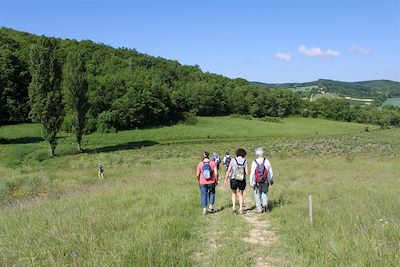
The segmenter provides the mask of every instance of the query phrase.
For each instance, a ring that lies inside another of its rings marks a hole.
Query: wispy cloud
[[[308,48],[304,45],[302,45],[298,48],[298,52],[306,56],[310,57],[314,57],[323,56],[323,52],[322,52],[321,48],[314,47]]]
[[[315,47],[311,47],[309,48],[304,45],[302,45],[298,48],[298,52],[303,55],[309,57],[324,57],[322,56],[331,57],[336,57],[340,55],[341,53],[342,52],[338,51],[332,49],[328,49],[325,51],[324,52],[321,48]]]
[[[275,54],[275,59],[276,59],[289,62],[290,60],[291,62],[292,57],[291,59],[291,54],[289,53],[279,52]]]
[[[331,57],[336,57],[340,55],[340,52],[335,50],[329,49],[325,52],[325,54],[326,56]]]
[[[357,53],[363,55],[371,55],[373,53],[373,49],[371,47],[367,47],[367,48],[357,45],[353,45],[348,48],[349,53],[350,52],[352,52]]]

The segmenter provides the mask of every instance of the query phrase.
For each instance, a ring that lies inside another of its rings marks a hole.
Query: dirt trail
[[[244,218],[250,226],[250,230],[247,236],[243,238],[243,241],[260,246],[265,247],[271,246],[277,239],[275,233],[273,232],[271,224],[268,218],[268,214],[258,214],[250,210],[248,210],[243,216]],[[267,255],[261,255],[256,259],[255,266],[258,267],[263,267],[272,266],[276,264],[276,260],[272,258]],[[254,206],[254,199],[252,195],[246,193],[247,190],[245,190],[245,200],[248,207]],[[264,251],[268,251],[265,248]]]
[[[257,214],[250,208],[255,206],[253,193],[251,188],[246,188],[245,193],[245,210],[248,210],[242,215],[237,215],[243,217],[250,226],[250,230],[242,240],[247,243],[260,247],[260,250],[264,251],[268,251],[267,247],[273,245],[277,238],[268,217],[268,214]],[[216,213],[210,216],[210,228],[214,229],[208,233],[207,240],[211,251],[218,251],[219,245],[217,241],[224,234],[216,230],[220,221],[219,212]],[[257,252],[259,256],[255,260],[254,267],[279,266],[280,260],[272,257],[266,253],[264,254]],[[201,262],[201,265],[208,266],[213,264],[210,261],[210,257],[205,257],[204,253],[200,252],[196,252],[193,256],[197,261],[200,259],[206,259]],[[221,182],[217,190],[223,194],[231,193],[229,187],[225,187]],[[230,206],[224,208],[231,214]]]

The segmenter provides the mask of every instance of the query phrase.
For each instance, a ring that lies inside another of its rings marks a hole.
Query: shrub
[[[192,112],[186,112],[184,113],[183,114],[183,118],[182,123],[186,125],[193,125],[197,124],[198,120],[198,119],[194,113]]]
[[[255,119],[254,117],[250,115],[236,114],[232,114],[231,117],[234,118],[238,118],[242,119],[251,120]]]
[[[101,132],[116,132],[115,124],[117,120],[117,116],[115,112],[113,111],[104,111],[99,115],[97,125],[97,130]]]
[[[264,116],[266,117],[259,118],[259,120],[267,122],[282,123],[282,122],[279,118],[275,117]]]

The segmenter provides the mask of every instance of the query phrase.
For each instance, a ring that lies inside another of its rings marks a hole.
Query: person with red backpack
[[[250,180],[250,184],[254,191],[257,213],[267,212],[268,202],[268,191],[270,186],[274,183],[273,178],[273,173],[271,165],[268,159],[264,158],[264,149],[260,147],[255,149],[256,159],[252,162],[251,167]]]
[[[217,164],[209,159],[209,152],[203,152],[203,159],[197,166],[197,179],[198,179],[201,196],[201,200],[202,214],[205,215],[209,212],[212,213],[214,212],[215,194],[215,188],[217,184],[218,176]],[[207,205],[209,205],[209,210],[207,210]]]

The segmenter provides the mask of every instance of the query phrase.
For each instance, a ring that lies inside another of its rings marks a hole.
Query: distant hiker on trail
[[[215,151],[213,154],[212,162],[213,160],[216,164],[218,171],[220,166],[221,160],[219,156]]]
[[[199,184],[200,191],[201,195],[201,202],[202,212],[204,216],[209,212],[214,212],[215,194],[215,188],[217,184],[218,176],[217,164],[209,159],[209,152],[203,152],[203,160],[198,164],[197,169],[197,174],[196,174]],[[207,211],[207,205],[209,205],[209,210]]]
[[[224,158],[223,157],[223,162],[225,170],[226,172],[228,168],[231,160],[232,159],[230,155],[229,156],[229,152],[226,152]]]
[[[104,168],[101,163],[98,163],[98,169],[97,167],[98,171],[98,178],[100,179],[104,179]]]
[[[224,182],[226,186],[228,176],[230,179],[230,185],[232,192],[231,199],[232,197],[232,211],[236,213],[236,206],[237,194],[239,198],[239,214],[244,212],[243,208],[244,202],[243,190],[244,192],[246,185],[246,176],[249,174],[247,162],[245,158],[247,152],[241,148],[236,151],[236,157],[231,160],[226,173]]]
[[[256,158],[251,165],[250,184],[254,191],[256,207],[258,213],[266,212],[268,205],[268,194],[269,186],[273,184],[273,173],[271,165],[268,159],[264,158],[264,149],[260,147],[255,149]]]

